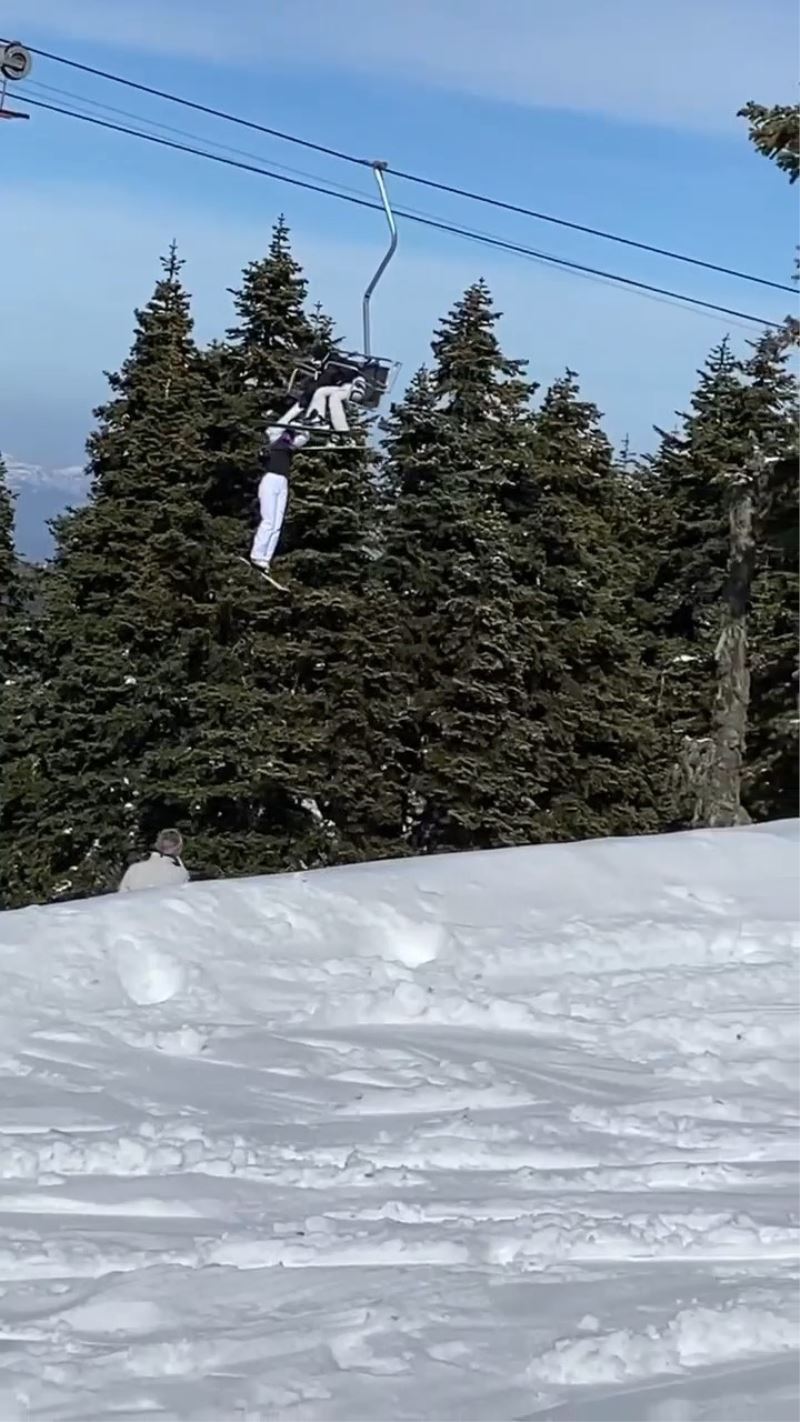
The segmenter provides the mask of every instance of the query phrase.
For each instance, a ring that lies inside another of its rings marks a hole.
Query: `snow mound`
[[[795,1418],[798,1410],[798,823],[404,861],[129,895],[0,915],[0,1295],[3,1323],[0,1417],[68,1422],[147,1414],[164,1419],[534,1419],[672,1422]]]

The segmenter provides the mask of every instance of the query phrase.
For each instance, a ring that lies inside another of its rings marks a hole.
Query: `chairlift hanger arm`
[[[398,242],[397,227],[385,184],[384,173],[388,166],[386,162],[377,160],[371,165],[377,183],[390,234],[389,246],[382,260],[364,293],[362,304],[363,322],[363,355],[369,359],[371,354],[370,300],[378,283],[395,253]]]

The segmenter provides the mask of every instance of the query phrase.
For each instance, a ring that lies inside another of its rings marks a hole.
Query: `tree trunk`
[[[741,800],[742,774],[745,750],[750,684],[747,637],[747,617],[754,567],[753,504],[758,471],[758,460],[732,483],[730,503],[730,553],[720,635],[715,652],[717,685],[710,737],[688,742],[685,748],[685,771],[694,796],[693,826],[727,827],[751,822]]]

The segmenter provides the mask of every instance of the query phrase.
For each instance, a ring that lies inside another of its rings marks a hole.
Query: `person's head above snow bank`
[[[180,858],[183,850],[183,840],[180,831],[174,828],[168,828],[161,831],[156,838],[155,847],[156,852],[167,857]]]
[[[130,865],[123,876],[119,888],[119,892],[166,887],[189,882],[190,876],[182,861],[183,839],[180,831],[174,828],[160,830],[148,858]]]

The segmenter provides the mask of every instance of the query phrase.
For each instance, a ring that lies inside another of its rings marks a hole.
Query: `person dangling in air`
[[[294,454],[318,434],[322,439],[315,448],[342,450],[351,447],[337,437],[351,433],[345,408],[347,403],[369,403],[369,383],[351,358],[332,357],[306,372],[304,378],[294,386],[295,401],[287,413],[266,431],[268,450],[267,467],[261,478],[258,492],[261,518],[253,540],[249,561],[270,582],[280,588],[270,574],[270,567],[278,546],[288,499],[288,481]]]
[[[366,388],[364,380],[358,374],[337,384],[325,383],[326,370],[320,372],[309,375],[300,388],[294,406],[275,424],[267,428],[267,439],[269,450],[266,469],[260,481],[258,493],[261,518],[252,543],[250,561],[270,582],[275,582],[270,573],[270,567],[278,546],[288,499],[288,481],[294,454],[308,443],[313,432],[347,434],[349,430],[344,403],[362,399]],[[343,448],[338,441],[334,446],[321,446]]]
[[[258,494],[261,518],[251,546],[250,561],[270,582],[274,582],[270,575],[270,565],[277,549],[284,520],[288,497],[288,480],[294,454],[309,441],[310,434],[283,429],[277,439],[271,439],[276,427],[269,430],[270,445],[266,469],[259,483]]]

